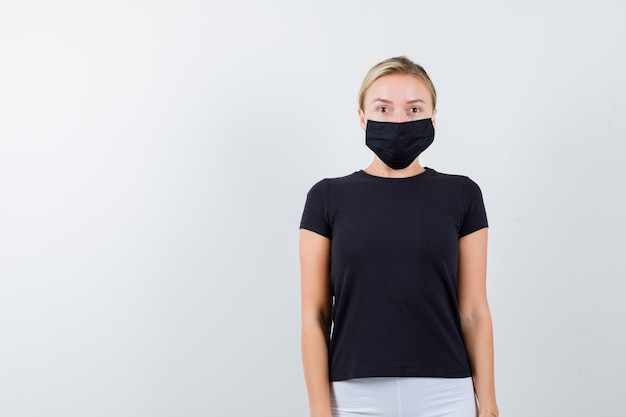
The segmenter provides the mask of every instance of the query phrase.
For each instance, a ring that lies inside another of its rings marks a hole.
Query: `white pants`
[[[389,377],[378,377],[374,378],[360,378],[343,381],[336,381],[331,383],[331,406],[333,417],[469,417],[476,417],[477,409],[473,385],[471,377],[463,378],[390,377]]]

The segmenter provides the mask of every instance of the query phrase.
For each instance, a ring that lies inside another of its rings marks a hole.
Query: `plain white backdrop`
[[[468,175],[482,186],[490,222],[489,291],[495,329],[497,389],[502,417],[618,415],[623,407],[626,340],[625,192],[626,80],[624,7],[621,1],[316,1],[1,1],[0,6],[0,415],[9,417],[308,416],[299,349],[299,274],[296,235],[306,192],[318,179],[348,174],[367,165],[371,158],[356,116],[358,86],[369,67],[384,58],[404,54],[426,67],[439,91],[437,139],[420,160],[438,171]]]

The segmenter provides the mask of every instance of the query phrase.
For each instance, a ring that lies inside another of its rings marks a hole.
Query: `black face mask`
[[[366,127],[366,144],[386,165],[395,170],[403,169],[407,167],[427,148],[431,145],[434,139],[434,128],[432,123],[432,119],[422,119],[413,121],[400,123],[388,122],[380,122],[368,120]]]

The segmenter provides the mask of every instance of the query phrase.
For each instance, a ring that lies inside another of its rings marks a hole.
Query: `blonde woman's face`
[[[435,113],[433,107],[431,94],[423,82],[415,77],[407,74],[391,74],[379,78],[367,89],[364,99],[364,111],[359,109],[360,124],[364,130],[368,120],[398,123],[428,118],[432,118],[434,124]]]

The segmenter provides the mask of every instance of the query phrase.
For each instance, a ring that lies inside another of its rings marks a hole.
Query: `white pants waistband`
[[[331,405],[333,417],[456,417],[476,417],[477,413],[476,401],[471,377],[463,378],[390,377],[377,377],[373,378],[360,378],[343,381],[336,381],[331,383]]]

